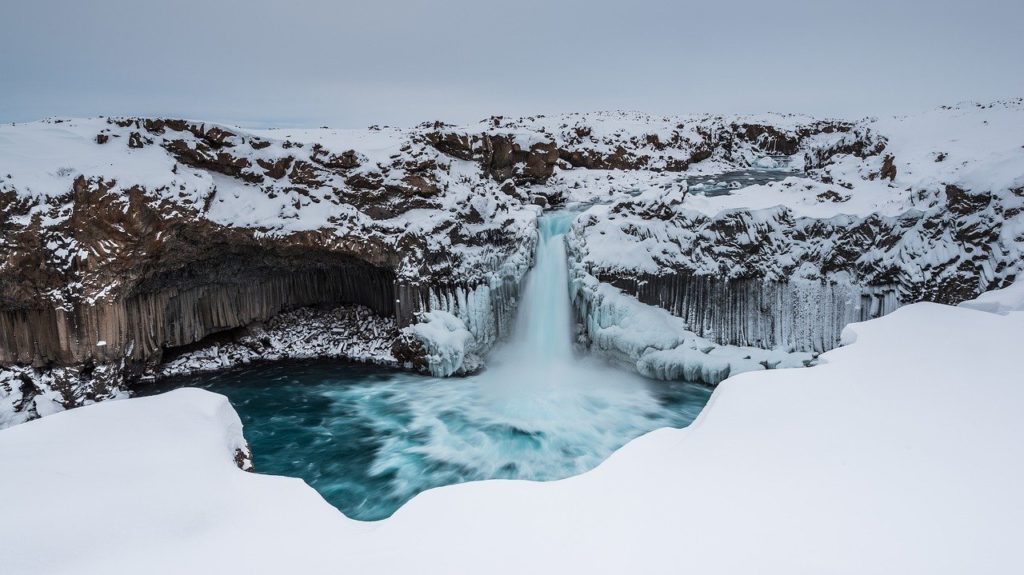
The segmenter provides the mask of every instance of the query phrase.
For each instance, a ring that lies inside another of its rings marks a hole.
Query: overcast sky
[[[0,121],[26,121],[51,116],[118,115],[159,115],[215,120],[245,125],[324,125],[359,128],[370,124],[411,125],[425,120],[470,121],[493,115],[624,109],[662,113],[791,111],[854,117],[909,112],[964,100],[990,100],[1024,95],[1024,0],[773,0],[656,1],[652,0],[526,1],[314,0],[269,1],[263,0],[0,0]]]

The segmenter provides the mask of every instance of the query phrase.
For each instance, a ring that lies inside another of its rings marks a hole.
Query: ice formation
[[[575,264],[572,269],[572,294],[575,308],[584,328],[584,336],[590,348],[636,370],[647,377],[669,380],[681,379],[715,385],[730,376],[743,372],[770,368],[801,367],[810,363],[816,354],[808,352],[791,352],[784,349],[764,349],[755,347],[718,344],[691,331],[685,320],[660,307],[644,304],[613,286],[599,281]]]
[[[430,373],[437,377],[446,377],[459,372],[472,371],[478,363],[468,350],[475,348],[475,338],[462,320],[446,311],[436,309],[432,311],[422,313],[418,322],[403,329],[409,334],[416,338],[424,348],[424,354]],[[470,365],[465,365],[468,358]]]

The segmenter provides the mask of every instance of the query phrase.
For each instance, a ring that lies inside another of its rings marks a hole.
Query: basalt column
[[[158,360],[163,350],[196,342],[211,334],[265,320],[285,310],[314,305],[361,304],[386,317],[395,314],[394,275],[390,270],[373,266],[352,258],[332,256],[328,258],[291,259],[244,257],[198,262],[191,265],[150,275],[125,294],[94,303],[81,302],[67,309],[29,308],[0,310],[0,362],[38,365],[69,365],[89,360],[110,361],[124,357],[134,361]]]

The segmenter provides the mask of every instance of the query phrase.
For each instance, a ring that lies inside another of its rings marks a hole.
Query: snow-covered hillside
[[[422,493],[391,518],[375,524],[347,520],[299,480],[245,473],[235,465],[245,459],[241,425],[224,397],[188,388],[159,396],[95,405],[0,431],[0,461],[12,462],[0,476],[0,492],[7,494],[0,534],[0,553],[6,574],[239,572],[256,573],[627,573],[891,573],[912,574],[1009,573],[1024,568],[1017,544],[1022,537],[1024,459],[1018,457],[1024,426],[1018,407],[1024,402],[1019,341],[1024,331],[1024,312],[995,313],[924,303],[907,306],[886,317],[846,328],[848,345],[822,355],[823,363],[813,368],[746,373],[721,383],[699,420],[685,430],[660,430],[634,441],[589,474],[551,483],[496,481],[451,486]]]

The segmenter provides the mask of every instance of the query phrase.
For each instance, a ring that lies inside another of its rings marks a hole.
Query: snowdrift
[[[926,303],[908,305],[888,316],[846,328],[847,346],[823,354],[821,364],[808,369],[757,371],[723,381],[699,420],[685,430],[660,430],[632,442],[591,473],[552,483],[496,481],[458,485],[425,492],[384,522],[366,524],[348,520],[298,480],[244,473],[232,461],[243,444],[239,422],[224,398],[204,391],[182,390],[155,397],[97,404],[0,431],[0,492],[6,494],[0,530],[0,550],[6,574],[239,572],[260,573],[679,573],[1007,573],[1021,571],[1024,459],[1018,456],[1024,431],[1021,341],[1024,313],[1010,310],[1004,315]]]

